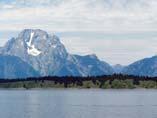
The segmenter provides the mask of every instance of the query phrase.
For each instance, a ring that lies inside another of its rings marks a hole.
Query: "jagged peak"
[[[70,55],[66,50],[66,49],[63,44],[59,41],[59,37],[54,34],[55,35],[50,35],[45,31],[38,29],[25,29],[21,31],[21,32],[16,38],[11,41],[10,45],[6,46],[3,47],[2,54],[7,54],[19,57],[26,62],[32,66],[35,70],[40,72],[40,74],[44,76],[51,75],[60,75],[64,74],[69,75],[69,73],[73,75],[85,76],[86,75],[95,75],[108,74],[112,73],[111,67],[107,64],[104,62],[100,61],[96,55],[94,54],[87,55],[83,56],[76,55]]]
[[[21,33],[24,32],[22,33],[27,32],[43,32],[48,33],[46,31],[39,29],[23,29],[21,32]]]
[[[83,57],[95,59],[99,59],[98,58],[96,55],[96,54],[83,55],[82,56],[80,55],[73,54],[73,56],[79,57]]]
[[[23,39],[24,36],[26,41],[29,39],[30,39],[31,34],[33,33],[33,37],[42,37],[39,39],[48,39],[52,40],[52,38],[54,42],[56,42],[60,43],[60,41],[59,37],[55,34],[51,33],[53,34],[49,34],[45,31],[40,29],[25,29],[21,31],[18,36],[19,39]]]
[[[19,38],[20,37],[26,36],[24,37],[29,36],[29,33],[30,35],[33,31],[35,35],[40,35],[38,36],[42,35],[41,36],[43,35],[48,36],[48,33],[46,31],[39,29],[26,29],[22,30],[19,34]]]
[[[88,54],[90,55],[86,55],[86,56],[94,59],[98,59],[97,55],[95,54]]]
[[[19,34],[20,35],[24,35],[24,34],[28,35],[28,34],[33,32],[37,35],[41,34],[44,35],[45,34],[46,35],[50,35],[56,38],[57,36],[57,38],[59,37],[55,34],[48,34],[47,31],[39,29],[26,29],[22,30]]]
[[[157,54],[151,57],[152,58],[157,58]]]

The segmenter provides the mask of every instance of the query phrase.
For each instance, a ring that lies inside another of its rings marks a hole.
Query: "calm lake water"
[[[95,90],[90,89],[88,90],[80,89],[82,90],[72,89],[52,89],[48,90],[0,90],[0,118],[157,118],[157,90],[136,90],[138,89],[132,90],[103,90],[99,89]]]

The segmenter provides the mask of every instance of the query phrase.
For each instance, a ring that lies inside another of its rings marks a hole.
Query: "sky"
[[[18,33],[27,28],[40,29],[44,30],[51,34],[55,34],[59,36],[62,42],[70,53],[83,55],[90,54],[95,54],[102,60],[106,61],[112,65],[117,64],[127,65],[133,62],[143,58],[152,56],[157,54],[157,0],[0,0],[0,46],[4,46],[5,42],[13,37],[17,37]]]

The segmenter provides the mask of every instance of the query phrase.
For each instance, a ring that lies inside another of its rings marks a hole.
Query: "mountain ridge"
[[[13,78],[13,79],[22,78],[33,77],[31,76],[35,77],[39,77],[40,76],[38,72],[33,69],[34,68],[30,66],[30,65],[23,61],[19,58],[15,56],[5,55],[1,55],[0,53],[0,78],[4,78],[8,79]]]
[[[25,29],[19,33],[17,37],[14,38],[14,37],[7,41],[7,43],[2,47],[0,47],[0,56],[7,56],[7,55],[15,57],[16,57],[22,60],[19,61],[23,61],[29,65],[37,72],[39,72],[40,77],[41,76],[94,76],[107,75],[111,75],[115,73],[118,74],[118,73],[130,75],[145,76],[157,76],[157,56],[154,56],[149,58],[145,58],[137,61],[127,66],[116,65],[112,66],[106,62],[104,61],[99,60],[99,58],[94,54],[90,54],[82,56],[75,54],[71,54],[67,51],[65,47],[60,41],[59,37],[54,34],[52,35],[49,34],[45,31],[38,29]]]
[[[135,62],[127,66],[122,70],[122,74],[134,75],[141,76],[148,76],[153,77],[157,76],[157,56],[153,56],[151,57],[142,59]]]
[[[36,71],[40,72],[41,77],[42,76],[94,76],[107,74],[108,75],[113,74],[113,71],[111,66],[107,63],[99,60],[97,56],[92,54],[92,55],[81,56],[75,55],[68,53],[64,45],[61,43],[59,38],[55,35],[51,35],[49,34],[45,31],[38,29],[25,29],[15,38],[11,38],[4,46],[1,50],[1,54],[6,55],[16,56],[20,58],[27,63],[33,67]],[[87,64],[82,62],[90,62]]]

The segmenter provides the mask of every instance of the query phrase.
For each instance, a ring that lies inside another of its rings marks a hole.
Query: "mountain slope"
[[[75,76],[89,76],[104,75],[108,75],[113,74],[113,70],[111,66],[105,62],[101,61],[94,55],[87,55],[83,56],[75,55],[68,55],[68,57],[65,63],[61,69],[61,70],[57,71],[59,72],[55,74],[58,75],[64,76],[67,75],[68,72],[68,75]]]
[[[122,72],[122,71],[125,67],[119,64],[117,64],[113,66],[114,73],[118,73],[117,74]]]
[[[157,56],[154,56],[150,58],[146,58],[133,63],[134,64],[131,64],[123,69],[122,73],[125,74],[133,75],[144,76],[150,76],[152,77],[157,76]]]
[[[2,54],[12,55],[20,57],[23,60],[34,67],[35,70],[40,71],[41,75],[45,76],[48,75],[53,75],[53,72],[59,68],[60,67],[60,63],[64,63],[64,61],[68,54],[65,49],[63,45],[60,42],[58,38],[54,35],[52,36],[48,34],[44,31],[38,29],[36,30],[27,29],[25,30],[24,30],[19,34],[17,38],[13,38],[6,43],[2,50]]]
[[[19,58],[14,56],[0,55],[0,78],[15,78],[13,79],[18,78],[24,78],[33,76],[34,77],[39,76],[39,73],[36,71],[29,65],[25,62],[23,61]]]
[[[79,69],[79,70],[82,74],[82,75],[86,76],[90,75],[88,76],[103,75],[108,75],[113,74],[113,70],[111,66],[105,62],[99,60],[96,55],[87,55],[85,56],[73,55],[73,62]]]
[[[105,62],[103,62],[96,58],[94,60],[92,56],[78,56],[69,54],[66,50],[63,44],[62,44],[57,36],[48,34],[48,33],[42,30],[38,29],[32,30],[34,29],[25,29],[19,34],[17,38],[13,38],[7,42],[5,46],[1,49],[1,54],[7,55],[11,55],[19,57],[33,67],[36,71],[40,72],[41,77],[42,76],[54,76],[52,75],[63,76],[68,75],[77,76],[100,75],[109,74],[113,73],[113,70],[112,70],[110,65]]]

